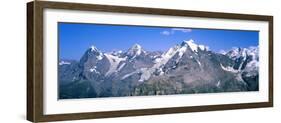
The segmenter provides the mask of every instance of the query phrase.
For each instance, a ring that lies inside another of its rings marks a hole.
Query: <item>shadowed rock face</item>
[[[126,52],[119,52],[103,53],[93,46],[87,50],[79,61],[60,60],[59,67],[59,91],[60,99],[108,97],[157,95],[183,94],[204,93],[229,92],[252,91],[259,91],[258,76],[258,47],[242,48],[235,48],[224,54],[215,53],[211,51],[205,46],[195,44],[193,40],[189,41],[184,41],[182,44],[174,46],[165,52],[153,52],[145,51],[141,46],[137,44],[128,49]]]

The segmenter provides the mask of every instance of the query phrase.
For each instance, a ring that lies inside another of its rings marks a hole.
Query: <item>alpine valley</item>
[[[188,40],[176,45],[165,52],[155,51],[147,51],[137,44],[134,45],[125,52],[119,51],[104,53],[94,46],[92,46],[86,51],[79,61],[73,60],[60,59],[58,64],[59,88],[59,99],[69,99],[87,98],[110,97],[135,96],[158,95],[185,94],[205,93],[228,92],[259,91],[259,54],[258,47],[240,48],[234,48],[224,53],[219,53],[211,51],[207,46],[197,44],[192,40]]]

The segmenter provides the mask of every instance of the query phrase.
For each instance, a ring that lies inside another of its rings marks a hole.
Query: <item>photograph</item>
[[[151,26],[129,25],[96,24],[92,23],[80,23],[58,22],[58,99],[74,99],[93,98],[116,97],[141,96],[148,96],[171,95],[186,94],[221,93],[259,91],[259,31],[253,30],[238,30],[216,29],[184,27],[165,27]]]

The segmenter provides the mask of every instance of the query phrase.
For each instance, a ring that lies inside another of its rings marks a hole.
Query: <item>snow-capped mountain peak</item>
[[[194,52],[198,52],[198,48],[203,51],[206,50],[208,50],[208,47],[203,45],[199,45],[195,44],[193,40],[191,39],[192,40],[184,41],[180,44],[182,45],[177,45],[171,48],[166,52],[163,54],[162,54],[160,58],[155,59],[155,62],[159,64],[160,63],[161,63],[161,65],[165,64],[175,55],[177,54],[179,55],[178,59],[180,59],[186,51],[187,51],[188,47]],[[157,65],[159,66],[161,66],[159,65]]]
[[[141,49],[142,47],[138,44],[137,43],[133,45],[132,48],[133,49]]]
[[[90,48],[93,53],[93,51],[100,52],[93,44]]]
[[[226,57],[227,56],[233,60],[234,60],[236,65],[234,66],[235,68],[236,69],[240,71],[244,71],[246,76],[250,76],[258,74],[259,64],[259,57],[258,52],[259,54],[258,46],[256,47],[252,46],[248,48],[239,48],[235,47],[231,50],[226,53]]]
[[[144,51],[140,45],[139,44],[135,44],[127,51],[127,55],[131,56],[131,58],[134,58],[139,55],[143,52],[144,52]]]
[[[95,54],[96,58],[99,60],[101,60],[104,56],[104,54],[97,48],[93,45],[90,47],[90,52],[87,53],[94,54]]]
[[[206,51],[204,50],[209,51],[209,47],[207,46],[202,45],[198,45],[198,47],[201,49],[199,50]]]
[[[190,39],[191,40],[184,41],[181,45],[183,46],[188,45],[193,52],[198,52],[198,49],[203,50],[201,51],[209,50],[209,47],[204,45],[198,44],[196,44],[194,40]]]
[[[139,54],[141,53],[142,47],[138,44],[134,44],[129,50],[128,52],[131,52]]]
[[[239,58],[239,57],[254,56],[252,57],[258,56],[258,46],[256,47],[252,46],[248,48],[243,48],[237,47],[231,48],[233,49],[229,51],[225,54],[228,56],[233,59]]]
[[[183,41],[191,48],[192,51],[198,52],[198,46],[195,42],[194,44],[194,40],[191,39],[187,41]]]

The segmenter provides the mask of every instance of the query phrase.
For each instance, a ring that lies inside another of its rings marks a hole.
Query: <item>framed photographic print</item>
[[[29,121],[40,122],[100,118],[130,116],[191,112],[253,108],[273,106],[273,16],[226,13],[148,8],[72,3],[36,1],[27,4],[27,117]]]

